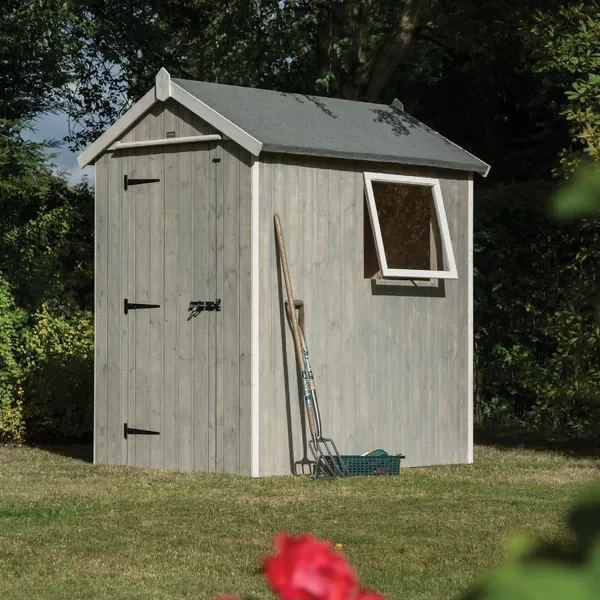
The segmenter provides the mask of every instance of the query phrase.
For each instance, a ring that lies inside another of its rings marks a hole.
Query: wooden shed
[[[324,433],[333,438],[343,454],[358,454],[377,448],[406,455],[406,466],[472,462],[472,241],[473,173],[487,174],[489,166],[404,112],[397,100],[390,106],[175,79],[162,68],[152,89],[79,156],[79,165],[96,165],[95,278],[95,406],[94,459],[96,463],[266,476],[295,473],[307,454],[305,425],[291,335],[284,313],[284,295],[274,236],[273,215],[281,216],[295,294],[306,306],[306,331],[319,394]],[[202,313],[189,312],[193,302],[205,302]]]

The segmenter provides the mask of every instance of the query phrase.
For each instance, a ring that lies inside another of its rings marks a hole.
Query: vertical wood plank
[[[128,317],[135,322],[135,419],[129,426],[144,429],[150,429],[150,389],[149,310],[136,310],[129,313]],[[132,195],[135,199],[135,259],[136,265],[135,294],[130,301],[140,303],[151,303],[150,292],[151,267],[150,260],[150,226],[149,193],[146,185],[140,185],[128,189],[133,189]],[[150,449],[149,436],[137,435],[135,441],[135,465],[140,466],[150,466]],[[151,174],[149,157],[145,150],[135,150],[135,167],[130,177],[150,178]]]
[[[333,424],[331,437],[340,440],[346,423],[345,407],[342,395],[342,385],[344,374],[340,360],[344,352],[342,333],[342,322],[345,316],[343,312],[342,282],[343,248],[343,229],[342,182],[343,172],[338,164],[332,164],[329,171],[328,234],[328,257],[329,279],[328,308],[328,331],[330,360],[329,365],[329,392],[325,406],[324,415],[325,422]]]
[[[315,233],[315,241],[313,258],[314,272],[315,300],[311,311],[313,315],[311,319],[315,327],[314,348],[317,391],[320,399],[319,405],[324,435],[332,438],[335,432],[330,419],[328,407],[332,406],[331,387],[330,389],[331,375],[330,370],[331,366],[329,328],[330,292],[329,261],[329,214],[330,192],[330,173],[327,162],[322,161],[315,172],[315,212],[313,218],[313,225]]]
[[[303,200],[303,190],[300,189],[302,165],[301,160],[286,160],[281,179],[282,183],[276,188],[277,198],[279,209],[283,215],[283,232],[294,298],[306,301],[305,293],[306,289],[302,276],[303,260],[302,251],[303,247],[302,230],[302,225],[304,213]],[[284,316],[282,323],[285,330],[288,350],[287,352],[290,387],[289,400],[290,404],[289,408],[282,406],[285,411],[286,418],[290,419],[291,426],[289,434],[293,443],[295,461],[302,459],[304,451],[301,433],[302,429],[302,421],[305,421],[303,396],[300,390],[302,385],[295,356],[293,337],[287,320]],[[287,298],[284,284],[282,285],[283,301],[280,305],[281,314],[284,315],[284,304]],[[277,448],[277,455],[280,455],[283,445],[280,441]],[[310,307],[305,306],[305,313],[310,319]]]
[[[363,226],[371,227],[367,217],[364,213],[365,204],[364,197],[364,187],[362,171],[353,164],[353,186],[355,205],[355,242],[354,271],[353,276],[356,280],[355,307],[356,321],[355,360],[356,379],[355,410],[355,448],[353,452],[362,453],[370,448],[369,430],[370,402],[370,357],[371,331],[369,323],[371,288],[371,281],[364,279],[364,237]]]
[[[129,319],[124,314],[122,302],[125,298],[129,298],[129,260],[131,244],[129,238],[130,229],[129,220],[130,209],[129,204],[129,199],[122,186],[123,173],[127,172],[128,162],[128,153],[120,152],[115,155],[115,160],[119,160],[120,167],[119,182],[119,189],[121,204],[119,208],[121,223],[120,262],[119,282],[120,286],[120,304],[118,313],[120,320],[120,345],[119,349],[120,357],[120,372],[119,376],[120,384],[120,416],[121,430],[119,435],[120,441],[120,465],[128,465],[128,443],[123,434],[122,428],[124,423],[128,422],[128,387],[129,365]]]
[[[225,233],[224,192],[225,186],[223,164],[224,151],[221,142],[217,147],[214,165],[216,176],[216,290],[217,298],[221,299],[223,304],[223,310],[215,313],[216,321],[215,347],[216,351],[215,382],[215,411],[216,423],[215,442],[216,446],[215,457],[215,466],[216,472],[221,473],[225,472],[224,416],[224,383],[226,375],[224,371],[224,318],[225,312],[224,303],[228,301],[224,294],[224,261]]]
[[[325,380],[322,365],[322,357],[319,341],[323,333],[317,329],[317,313],[322,310],[322,297],[313,282],[316,270],[315,251],[317,230],[315,220],[318,216],[319,205],[316,196],[316,173],[309,160],[301,160],[299,173],[297,206],[301,207],[301,253],[297,271],[302,285],[302,298],[305,304],[305,321],[304,326],[306,338],[317,394],[317,402],[323,402],[327,400],[323,393]],[[302,430],[306,431],[307,421],[303,411],[299,409],[298,430],[295,435],[303,445],[296,443],[297,453],[301,452],[299,459],[306,451],[305,444],[306,434],[301,438],[299,434]]]
[[[121,459],[123,432],[123,426],[121,410],[121,383],[120,374],[121,366],[120,345],[121,329],[121,320],[123,316],[123,301],[121,285],[121,196],[123,187],[121,169],[121,159],[114,154],[109,156],[108,164],[107,247],[107,312],[108,346],[107,363],[108,367],[107,390],[107,443],[108,447],[107,460],[108,464],[120,464]]]
[[[340,205],[342,213],[341,246],[342,263],[341,267],[342,299],[342,344],[343,350],[340,357],[342,366],[342,400],[346,408],[344,411],[345,419],[344,431],[340,436],[338,444],[343,452],[358,452],[356,440],[357,392],[357,361],[355,349],[356,345],[356,325],[355,300],[357,293],[357,271],[355,261],[355,255],[357,243],[356,228],[356,197],[354,191],[355,180],[353,171],[349,165],[344,168],[341,192]]]
[[[452,434],[454,417],[452,407],[452,402],[448,402],[447,391],[441,392],[439,390],[451,390],[453,384],[448,381],[448,361],[452,353],[449,345],[453,336],[448,334],[453,325],[453,315],[448,313],[448,309],[453,303],[451,299],[455,291],[448,287],[448,282],[444,282],[447,298],[431,298],[429,310],[431,315],[432,330],[430,334],[436,341],[428,356],[430,367],[430,376],[431,380],[430,389],[432,409],[429,426],[429,436],[431,448],[430,459],[433,464],[439,464],[446,457],[449,462],[454,462],[454,449],[450,441]],[[446,181],[441,181],[441,186],[446,212],[449,218],[453,212],[453,207],[449,196],[452,192],[452,186],[448,186]],[[453,225],[449,222],[450,235],[454,247],[457,242]]]
[[[140,118],[133,128],[133,139],[130,141],[145,141],[151,139],[150,134],[150,121],[151,117],[150,113],[146,113],[145,115]]]
[[[131,428],[136,421],[136,322],[134,313],[129,313],[127,317],[128,329],[127,352],[128,359],[127,368],[127,417],[125,421]],[[137,239],[136,232],[136,201],[135,188],[130,187],[123,195],[128,211],[128,243],[129,247],[128,260],[128,266],[127,293],[125,297],[131,302],[135,301],[136,291],[136,243]],[[136,436],[129,436],[127,440],[127,465],[136,466]],[[126,173],[131,176],[135,171],[136,163],[136,156],[134,151],[128,151],[123,163],[126,167]]]
[[[209,156],[210,150],[208,146],[194,145],[194,227],[193,300],[206,300],[213,299],[209,276],[210,246],[210,205],[212,198],[209,182]],[[209,363],[212,358],[209,354],[209,338],[213,323],[212,314],[201,314],[192,319],[193,334],[194,378],[193,392],[194,404],[194,420],[193,424],[194,452],[193,468],[197,471],[209,471],[209,380]]]
[[[149,295],[150,303],[159,305],[159,308],[149,310],[149,382],[149,429],[163,434],[164,394],[164,334],[165,308],[164,304],[165,284],[164,204],[165,194],[164,154],[161,148],[156,148],[148,154],[150,178],[159,178],[161,182],[149,184],[147,190],[150,232],[149,265]],[[149,116],[150,138],[155,139],[163,136],[164,124],[164,114],[162,106],[156,104],[152,109]],[[163,440],[159,436],[151,436],[149,440],[150,450],[150,466],[161,469],[164,465]]]
[[[228,473],[238,473],[240,453],[239,440],[240,430],[239,371],[240,346],[239,341],[240,325],[240,291],[239,274],[240,252],[239,244],[240,238],[239,173],[238,146],[230,142],[223,144],[224,201],[223,214],[223,300],[223,317],[222,368],[224,373],[222,393],[223,403],[223,459],[224,471]]]
[[[178,417],[179,401],[178,366],[179,355],[178,348],[178,333],[179,329],[178,300],[179,229],[178,184],[178,152],[176,146],[165,147],[164,158],[165,183],[164,234],[165,260],[164,283],[164,386],[164,409],[161,435],[165,468],[176,469],[179,465],[179,444]],[[166,129],[173,126],[174,116],[166,113]]]
[[[105,153],[96,164],[95,215],[95,372],[94,462],[100,464],[106,464],[108,460],[108,434],[107,430],[108,424],[108,332],[107,328],[108,302],[108,184],[109,157]]]
[[[207,271],[205,281],[205,292],[208,297],[225,300],[219,295],[217,281],[217,230],[218,226],[217,211],[217,189],[220,178],[217,176],[220,163],[218,161],[221,157],[220,145],[211,144],[208,156],[208,200]],[[208,322],[208,444],[208,472],[217,472],[219,432],[218,413],[218,403],[217,368],[218,353],[217,342],[217,327],[219,320],[218,316]]]
[[[281,269],[280,259],[274,247],[275,255],[274,262],[275,270],[272,277],[275,284],[274,311],[274,343],[278,353],[277,358],[279,373],[279,388],[273,398],[271,413],[275,423],[283,424],[270,442],[271,467],[279,471],[285,468],[286,472],[290,469],[289,460],[293,463],[302,459],[305,453],[302,435],[304,419],[303,399],[299,393],[300,383],[298,370],[295,358],[293,339],[285,313],[286,290]],[[280,216],[294,298],[302,299],[302,287],[298,281],[297,268],[299,261],[297,240],[301,233],[297,229],[301,220],[301,210],[298,204],[298,193],[297,168],[294,162],[282,159],[274,166],[273,179],[272,212]],[[274,224],[272,215],[270,231],[275,244]]]
[[[275,285],[271,283],[275,275],[273,229],[272,190],[272,165],[268,155],[263,159],[261,158],[259,181],[260,186],[259,217],[260,236],[259,243],[260,279],[259,335],[260,351],[259,375],[261,381],[273,381],[273,385],[260,387],[260,419],[259,460],[260,476],[270,474],[270,442],[272,438],[270,417],[275,385],[279,379],[275,380],[274,357],[277,348],[274,343],[273,330],[275,307],[274,303]]]
[[[251,434],[252,428],[251,395],[251,363],[252,341],[251,335],[252,305],[252,260],[251,243],[252,227],[251,166],[250,153],[240,149],[238,158],[239,162],[239,199],[238,203],[239,217],[239,262],[238,269],[239,291],[239,432],[239,474],[247,476],[251,476],[252,440]]]
[[[182,106],[177,104],[176,106],[177,110],[178,120],[178,132],[181,137],[185,137],[190,136],[195,134],[193,123],[194,117],[189,110]],[[180,149],[183,151],[183,148]]]
[[[192,391],[193,373],[193,323],[187,320],[189,303],[192,299],[193,289],[192,285],[194,248],[193,230],[194,218],[194,198],[193,155],[188,146],[181,147],[178,156],[179,170],[178,193],[179,238],[178,283],[178,300],[177,304],[178,320],[178,375],[179,397],[178,420],[179,450],[179,469],[186,471],[192,470],[193,462],[193,395]]]
[[[214,128],[205,121],[196,115],[192,115],[192,124],[194,135],[206,135],[211,134],[217,132]]]

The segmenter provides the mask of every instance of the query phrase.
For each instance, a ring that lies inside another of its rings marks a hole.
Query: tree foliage
[[[22,438],[84,435],[89,431],[92,390],[92,358],[93,336],[90,311],[93,291],[93,199],[89,187],[84,184],[72,187],[51,172],[45,146],[23,140],[19,124],[2,122],[0,126],[0,255],[4,258],[0,270],[0,438],[15,440]]]
[[[501,0],[175,0],[6,0],[0,7],[0,251],[0,284],[4,331],[0,335],[1,431],[42,431],[41,406],[57,401],[60,381],[51,377],[55,372],[74,382],[69,370],[89,368],[89,311],[92,299],[93,225],[91,191],[86,185],[71,187],[50,171],[49,145],[26,143],[21,132],[37,116],[51,110],[67,110],[73,126],[69,140],[73,149],[85,145],[149,88],[158,69],[165,66],[173,76],[370,101],[401,99],[409,112],[493,165],[491,181],[478,181],[476,209],[476,308],[478,407],[479,420],[517,422],[542,431],[592,432],[598,416],[598,333],[595,310],[599,240],[595,221],[555,223],[545,209],[554,188],[550,175],[568,176],[583,156],[598,161],[600,121],[598,65],[598,0],[572,2]],[[84,339],[74,355],[54,341],[55,335]],[[578,195],[581,210],[594,201],[595,179],[587,179],[588,196]],[[67,408],[48,409],[54,422]],[[84,369],[78,379],[92,386]],[[86,410],[75,409],[81,424]],[[89,388],[80,391],[89,403]]]
[[[557,191],[557,184],[553,182],[501,186],[480,199],[475,240],[475,312],[477,415],[478,421],[526,426],[528,431],[564,435],[597,434],[600,414],[600,325],[597,311],[600,255],[600,223],[594,221],[558,222],[550,212],[548,200]]]
[[[78,22],[87,24],[87,45],[73,66],[76,81],[82,83],[70,97],[70,113],[80,126],[71,137],[72,145],[79,147],[87,142],[110,122],[127,106],[127,101],[138,99],[151,85],[157,71],[163,66],[177,77],[305,93],[318,93],[368,101],[380,100],[388,83],[436,4],[435,0],[285,0],[228,0],[224,2],[212,0],[122,1],[81,0]]]
[[[65,87],[69,80],[70,72],[69,65],[75,52],[73,44],[76,38],[66,34],[71,21],[71,10],[67,3],[56,0],[35,1],[31,0],[3,0],[0,5],[0,118],[9,121],[30,120],[42,113],[61,105]]]
[[[591,1],[560,4],[552,10],[540,10],[536,13],[532,31],[539,45],[537,55],[540,59],[537,70],[548,75],[552,85],[565,95],[560,113],[568,122],[571,144],[561,151],[559,168],[555,171],[560,175],[569,176],[580,162],[583,155],[595,160],[600,160],[600,5],[596,0]]]

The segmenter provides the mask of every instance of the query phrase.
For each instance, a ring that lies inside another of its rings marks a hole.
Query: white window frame
[[[382,278],[447,279],[458,279],[457,269],[444,206],[439,179],[422,177],[369,172],[364,172],[364,178],[370,219]],[[437,219],[441,236],[443,259],[447,269],[443,271],[389,268],[385,252],[373,189],[373,182],[396,183],[431,187]]]

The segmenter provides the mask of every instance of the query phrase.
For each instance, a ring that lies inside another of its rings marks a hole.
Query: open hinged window
[[[457,279],[457,272],[439,180],[430,178],[373,173],[364,173],[365,185],[372,232],[372,239],[365,230],[365,273],[370,277],[376,274],[372,249],[374,243],[380,277],[387,278],[441,279]],[[369,253],[369,240],[372,244]]]

